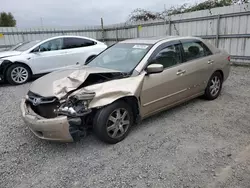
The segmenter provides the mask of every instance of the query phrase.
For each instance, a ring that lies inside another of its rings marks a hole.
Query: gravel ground
[[[214,101],[205,101],[201,99],[196,99],[166,112],[161,113],[144,121],[133,128],[127,139],[115,145],[107,145],[96,139],[94,135],[90,135],[79,142],[67,144],[53,143],[37,139],[29,130],[20,117],[19,103],[21,98],[27,91],[30,83],[20,86],[0,86],[0,184],[0,188],[59,187],[69,187],[73,188],[88,187],[113,187],[233,187],[250,187],[250,99],[250,68],[238,67],[233,67],[230,78],[225,82],[221,97]]]

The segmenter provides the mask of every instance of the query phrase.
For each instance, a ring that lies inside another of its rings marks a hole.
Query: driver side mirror
[[[146,69],[147,74],[154,74],[163,72],[164,68],[163,65],[159,64],[150,64]]]

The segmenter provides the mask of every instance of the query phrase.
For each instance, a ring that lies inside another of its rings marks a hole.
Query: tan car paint
[[[227,54],[215,54],[183,63],[177,65],[166,69],[161,73],[149,75],[145,77],[143,86],[141,94],[141,102],[142,100],[141,113],[142,119],[156,113],[169,108],[183,102],[201,95],[204,94],[205,89],[207,85],[208,81],[213,73],[217,70],[223,70],[224,80],[227,79],[230,67],[230,65],[227,60]],[[182,75],[178,73],[183,72]]]
[[[166,69],[161,73],[153,75],[149,75],[145,77],[141,98],[143,104],[142,107],[142,116],[148,116],[156,112],[161,111],[158,109],[164,109],[164,107],[171,106],[180,101],[187,98],[204,93],[205,88],[208,80],[213,72],[213,67],[208,64],[208,62],[211,57],[202,58],[187,62],[178,64],[176,66],[170,67]]]
[[[93,85],[80,89],[70,95],[72,96],[78,93],[90,92],[95,92],[95,96],[89,105],[89,108],[95,108],[104,106],[109,104],[123,97],[133,96],[137,98],[138,99],[141,93],[143,81],[144,79],[145,73],[142,74],[137,76],[122,79],[114,80],[107,82]]]
[[[174,66],[174,67],[166,69],[161,73],[149,75],[145,76],[144,81],[144,82],[141,94],[142,107],[141,113],[142,116],[146,116],[151,113],[153,113],[159,109],[164,107],[165,106],[175,102],[179,100],[184,96],[187,91],[187,84],[188,80],[185,80],[185,76],[183,75],[178,75],[176,74],[180,68],[179,66]]]
[[[32,132],[38,137],[42,139],[55,141],[72,142],[73,140],[70,134],[69,133],[69,124],[66,116],[63,116],[51,119],[47,119],[42,117],[37,114],[31,109],[29,105],[26,105],[25,100],[26,99],[22,99],[21,104],[21,108],[22,116],[24,121],[29,127]],[[39,134],[42,132],[44,134]]]
[[[98,108],[109,104],[121,98],[129,96],[133,96],[137,98],[141,117],[144,118],[188,100],[203,94],[207,83],[214,71],[219,70],[223,71],[224,79],[225,81],[229,74],[230,65],[227,59],[228,54],[220,51],[211,45],[198,38],[190,37],[179,37],[177,38],[170,38],[157,42],[150,50],[135,69],[135,70],[141,74],[132,77],[114,80],[89,86],[78,90],[71,94],[72,95],[91,91],[97,93],[90,103],[88,108]],[[145,69],[148,59],[154,50],[160,45],[169,41],[183,39],[198,39],[204,42],[215,55],[208,56],[183,63],[166,69],[161,73],[146,75]],[[60,99],[70,91],[76,89],[85,81],[89,74],[93,73],[110,72],[114,72],[114,71],[107,69],[88,67],[84,67],[84,69],[78,70],[67,70],[64,72],[51,73],[50,76],[43,77],[39,79],[39,84],[32,84],[30,90],[45,97],[48,96],[56,96]],[[36,117],[35,119],[29,121],[29,125],[37,127]],[[134,43],[140,43],[140,39],[133,39]],[[22,107],[23,116],[27,123],[27,115],[24,115],[23,109]],[[53,129],[46,126],[50,132]],[[54,83],[50,81],[54,79]],[[42,85],[46,87],[41,87]]]

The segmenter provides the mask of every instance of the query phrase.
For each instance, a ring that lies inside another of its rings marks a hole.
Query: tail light
[[[227,58],[230,63],[231,58],[229,55],[228,58]]]

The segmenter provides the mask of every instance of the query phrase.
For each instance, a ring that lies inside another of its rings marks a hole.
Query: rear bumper
[[[45,140],[57,141],[68,142],[73,142],[73,139],[69,131],[69,130],[70,125],[69,124],[66,116],[58,117],[59,118],[47,119],[42,117],[36,114],[29,106],[25,101],[25,99],[22,99],[21,106],[22,117],[24,121],[29,127],[32,132],[38,137]]]
[[[231,68],[231,66],[228,62],[223,69],[224,79],[225,82],[228,78],[230,74]]]

